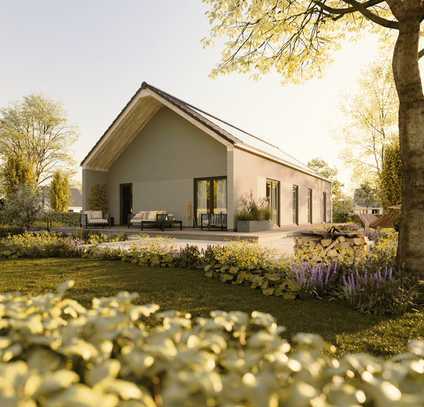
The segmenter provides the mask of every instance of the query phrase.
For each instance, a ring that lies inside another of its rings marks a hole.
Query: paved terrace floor
[[[142,231],[136,228],[131,228],[120,226],[101,228],[90,228],[89,231],[95,231],[107,234],[124,234],[128,235],[128,241],[109,243],[104,244],[105,247],[118,247],[124,249],[128,249],[135,246],[142,247],[147,241],[146,237],[162,237],[170,239],[164,243],[177,248],[189,245],[195,245],[200,249],[204,249],[211,245],[225,245],[235,241],[248,241],[256,243],[262,246],[273,250],[277,256],[285,255],[290,257],[294,252],[294,237],[305,231],[319,228],[323,225],[312,225],[289,226],[276,228],[270,231],[266,231],[251,233],[245,233],[230,231],[208,230],[203,230],[192,228],[185,228],[181,231],[177,229],[170,229],[163,231],[155,229],[145,229]],[[61,228],[55,230],[63,232],[72,232],[72,228]]]

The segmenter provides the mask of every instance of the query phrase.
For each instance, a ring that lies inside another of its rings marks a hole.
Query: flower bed
[[[332,263],[300,263],[283,259],[277,260],[270,251],[252,243],[235,243],[224,246],[213,246],[201,251],[196,246],[188,246],[182,249],[176,249],[166,240],[154,238],[145,239],[146,243],[142,246],[128,251],[117,248],[105,248],[98,244],[111,239],[102,236],[91,238],[89,246],[79,239],[61,237],[54,234],[41,233],[19,235],[0,240],[0,259],[47,257],[84,257],[126,261],[143,266],[168,268],[173,267],[203,270],[206,277],[218,279],[225,283],[246,285],[261,290],[264,295],[280,296],[286,299],[293,299],[305,296],[312,296],[319,299],[335,299],[345,301],[361,312],[380,314],[394,314],[403,312],[422,302],[423,283],[393,268],[392,244],[388,242],[386,237],[377,242],[361,266],[355,268],[342,266]]]
[[[192,318],[189,314],[176,311],[160,312],[156,304],[138,305],[133,303],[137,295],[124,292],[112,297],[94,299],[89,310],[70,298],[64,298],[65,291],[73,284],[67,283],[58,288],[57,292],[34,297],[5,294],[0,296],[2,339],[0,343],[0,405],[38,406],[125,407],[188,406],[299,406],[313,405],[352,406],[363,405],[380,407],[404,405],[415,406],[421,405],[424,398],[424,342],[410,342],[409,352],[389,360],[379,359],[366,354],[348,355],[339,360],[331,356],[332,348],[326,349],[324,340],[315,334],[298,334],[290,342],[282,336],[283,328],[278,326],[271,315],[258,312],[247,313],[214,311],[206,318]]]

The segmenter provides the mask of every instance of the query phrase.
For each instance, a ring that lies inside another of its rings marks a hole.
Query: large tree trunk
[[[424,274],[424,99],[418,61],[418,46],[421,17],[417,11],[405,14],[396,16],[399,22],[399,35],[394,52],[393,67],[395,81],[400,103],[399,114],[399,129],[401,158],[403,166],[402,183],[402,209],[398,253],[398,265],[410,273]],[[400,1],[394,8],[402,4]],[[405,12],[399,9],[395,12]]]

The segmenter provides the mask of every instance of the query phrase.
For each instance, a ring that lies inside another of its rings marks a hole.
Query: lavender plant
[[[362,312],[377,314],[398,314],[405,311],[414,305],[414,300],[416,296],[416,284],[408,279],[404,279],[401,273],[393,269],[393,267],[387,266],[377,270],[369,271],[353,270],[342,277],[341,291],[343,298],[349,302],[352,306]]]
[[[293,264],[292,271],[299,285],[304,293],[320,298],[327,296],[336,288],[339,273],[339,269],[337,263],[329,264],[320,263],[316,264],[310,264],[306,262]]]

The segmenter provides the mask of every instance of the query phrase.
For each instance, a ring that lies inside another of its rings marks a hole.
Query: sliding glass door
[[[211,177],[207,178],[199,178],[194,180],[194,203],[195,225],[200,226],[201,215],[207,213],[214,214],[227,213],[227,182],[226,177]]]

